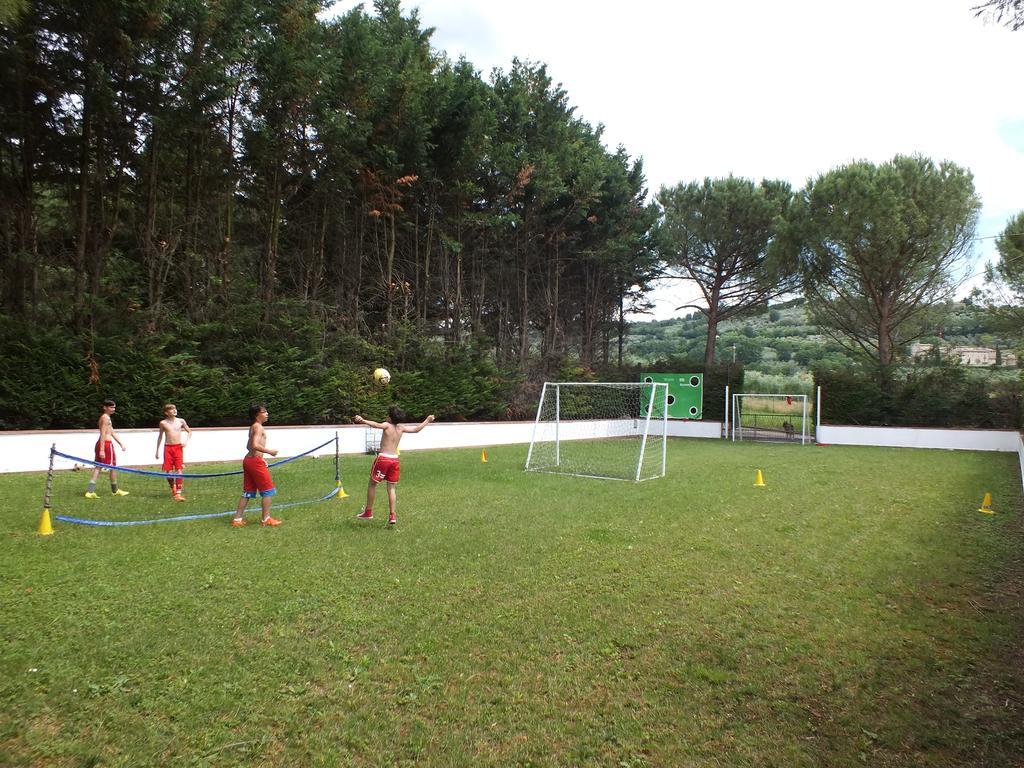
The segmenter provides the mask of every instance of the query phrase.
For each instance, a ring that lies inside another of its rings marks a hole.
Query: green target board
[[[703,383],[703,374],[655,373],[642,373],[641,378],[641,383],[664,383],[668,385],[668,417],[673,418],[698,420],[702,418]]]

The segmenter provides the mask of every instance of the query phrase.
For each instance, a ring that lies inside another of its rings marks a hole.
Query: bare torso
[[[398,448],[402,433],[401,426],[392,424],[389,422],[384,422],[380,445],[380,452],[388,454],[397,455]]]
[[[169,419],[165,419],[160,422],[160,428],[164,435],[166,444],[171,445],[181,444],[182,440],[182,432],[184,420],[176,417]]]
[[[260,423],[255,423],[250,427],[246,458],[261,456],[265,447],[265,431]]]

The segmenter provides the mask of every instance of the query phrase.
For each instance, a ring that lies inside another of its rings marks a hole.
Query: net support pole
[[[733,405],[731,417],[732,419],[732,427],[734,440],[743,441],[743,418],[742,403],[739,394],[734,392],[733,395]]]
[[[664,477],[666,473],[667,463],[667,440],[668,434],[667,430],[668,418],[668,386],[666,385],[664,392],[664,399],[662,415],[663,422],[662,427],[662,457],[661,476]]]
[[[728,439],[730,435],[730,423],[729,419],[730,413],[730,386],[727,384],[725,388],[725,408],[723,428],[723,438]]]
[[[534,446],[536,441],[538,429],[540,422],[540,418],[544,403],[544,400],[547,393],[548,381],[543,384],[540,400],[538,407],[533,430],[526,460],[525,468],[529,468]]]
[[[49,458],[49,466],[45,488],[43,508],[37,530],[37,534],[42,535],[52,535],[54,532],[52,526],[50,515],[53,476],[56,447],[52,443]]]
[[[560,429],[561,423],[560,419],[561,415],[561,403],[560,399],[561,389],[560,384],[555,384],[555,466],[561,466],[560,455],[561,457]]]
[[[821,387],[820,385],[816,387],[816,399],[815,414],[816,424],[814,436],[815,442],[820,442],[821,411]]]
[[[336,430],[334,440],[335,446],[335,454],[334,458],[335,464],[335,475],[336,489],[335,498],[342,499],[348,496],[343,487],[340,474],[340,442],[338,433]]]
[[[644,457],[653,407],[657,390],[657,385],[653,385],[648,399],[640,448],[634,480],[635,482],[639,482],[642,470]]]

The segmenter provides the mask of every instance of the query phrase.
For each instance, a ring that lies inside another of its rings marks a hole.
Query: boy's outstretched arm
[[[418,432],[426,426],[435,420],[435,415],[429,415],[424,421],[417,425],[413,427],[403,425],[403,432],[414,433]]]
[[[356,414],[353,418],[354,423],[363,424],[369,427],[379,429],[384,429],[386,425],[374,421],[363,418],[360,414]]]

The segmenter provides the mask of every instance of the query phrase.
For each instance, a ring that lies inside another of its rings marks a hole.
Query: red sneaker
[[[240,518],[233,518],[231,522],[232,527],[242,527],[247,525],[247,521],[243,518],[239,519]]]
[[[372,509],[367,509],[354,516],[358,519],[373,519]]]
[[[396,515],[394,513],[390,513],[388,521],[388,525],[395,525],[397,521],[396,519]]]
[[[282,524],[282,521],[272,517],[268,517],[261,520],[260,526],[278,526]]]

